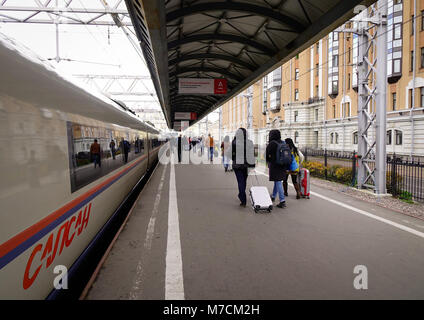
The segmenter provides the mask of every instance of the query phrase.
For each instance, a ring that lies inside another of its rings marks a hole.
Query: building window
[[[336,118],[336,107],[337,106],[333,105],[333,118]]]
[[[413,106],[413,89],[409,89],[408,92],[409,90],[409,107],[412,108]]]
[[[343,108],[343,116],[346,117],[350,117],[350,102],[347,102],[342,104]]]
[[[295,89],[295,101],[298,101],[299,99],[299,90],[297,89]]]
[[[396,110],[396,106],[397,100],[396,92],[392,93],[392,110],[394,111]]]
[[[315,87],[315,96],[318,97],[319,97],[319,87],[317,84]]]
[[[413,51],[411,51],[410,54],[410,69],[411,73],[413,71],[414,63],[414,58]]]
[[[333,32],[333,41],[338,41],[338,32]]]
[[[401,69],[401,59],[394,59],[394,64],[393,69],[394,67],[394,73],[400,73]]]
[[[398,130],[395,130],[395,136],[396,142],[395,140],[396,145],[402,145],[402,131]]]
[[[388,130],[386,133],[386,145],[391,145],[392,143],[392,130]]]
[[[424,47],[422,47],[421,50],[421,68],[424,68]]]
[[[401,38],[401,34],[402,36],[401,30],[402,30],[401,28],[402,24],[400,23],[398,23],[394,25],[394,32],[393,30],[394,34],[393,39],[396,40],[402,39]]]
[[[424,106],[424,87],[420,87],[420,107],[423,108]]]
[[[358,144],[358,132],[354,132],[353,135],[353,144],[356,145]]]
[[[316,67],[316,76],[319,76],[319,65],[317,62]]]
[[[297,145],[299,138],[298,140],[299,136],[299,134],[296,130],[294,138],[294,143],[296,143]]]
[[[319,49],[319,42],[317,42],[316,45],[316,50],[318,53]]]
[[[298,111],[294,111],[294,122],[297,122],[298,120]]]
[[[415,34],[414,33],[415,25],[415,19],[413,14],[411,17],[411,35]]]
[[[315,121],[318,121],[319,111],[319,110],[317,107],[315,110]]]
[[[421,13],[421,31],[424,31],[424,10],[422,10]]]
[[[338,55],[333,55],[332,60],[332,66],[334,67],[338,67]]]
[[[295,80],[299,80],[299,70],[297,67],[295,70]]]
[[[333,144],[334,142],[334,133],[331,133],[330,136],[330,144]]]
[[[338,137],[339,137],[338,133],[335,133],[335,144],[338,144]]]
[[[348,63],[352,62],[351,61],[351,49],[349,46],[348,51]]]
[[[338,80],[333,80],[332,83],[332,92],[333,94],[337,94],[338,92]]]
[[[349,90],[350,89],[351,77],[350,73],[348,74],[347,89]]]

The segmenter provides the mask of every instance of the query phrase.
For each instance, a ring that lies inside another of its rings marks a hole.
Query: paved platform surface
[[[174,297],[188,299],[424,299],[424,222],[332,191],[313,186],[311,199],[295,200],[294,189],[290,186],[286,209],[275,208],[270,214],[255,214],[250,207],[243,208],[238,205],[236,179],[233,172],[225,173],[221,165],[205,164],[199,165],[170,164],[159,165],[141,195],[134,211],[114,246],[86,299],[162,299]],[[368,290],[357,290],[354,286],[355,277],[354,268],[359,265],[367,266]],[[257,173],[259,184],[267,186],[272,192],[272,183],[265,174]],[[248,187],[258,183],[254,176],[249,176]],[[177,201],[171,195],[176,191]],[[178,223],[171,223],[177,218]]]

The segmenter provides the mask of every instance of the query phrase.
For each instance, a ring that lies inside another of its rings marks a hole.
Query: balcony
[[[281,106],[281,90],[277,90],[270,92],[270,110],[274,112],[276,112],[280,110]]]

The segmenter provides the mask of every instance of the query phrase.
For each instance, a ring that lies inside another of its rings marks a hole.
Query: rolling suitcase
[[[252,206],[255,212],[256,213],[260,211],[266,211],[271,212],[273,205],[267,187],[263,186],[252,186],[250,189],[250,195]]]
[[[301,169],[300,170],[300,182],[299,180],[300,186],[300,192],[302,197],[309,199],[310,197],[310,173],[308,169],[303,168]]]

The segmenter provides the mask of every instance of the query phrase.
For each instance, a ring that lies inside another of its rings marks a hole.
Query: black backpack
[[[283,140],[282,143],[275,142],[277,143],[276,154],[276,164],[280,165],[287,168],[290,167],[292,160],[291,150],[289,146]]]

